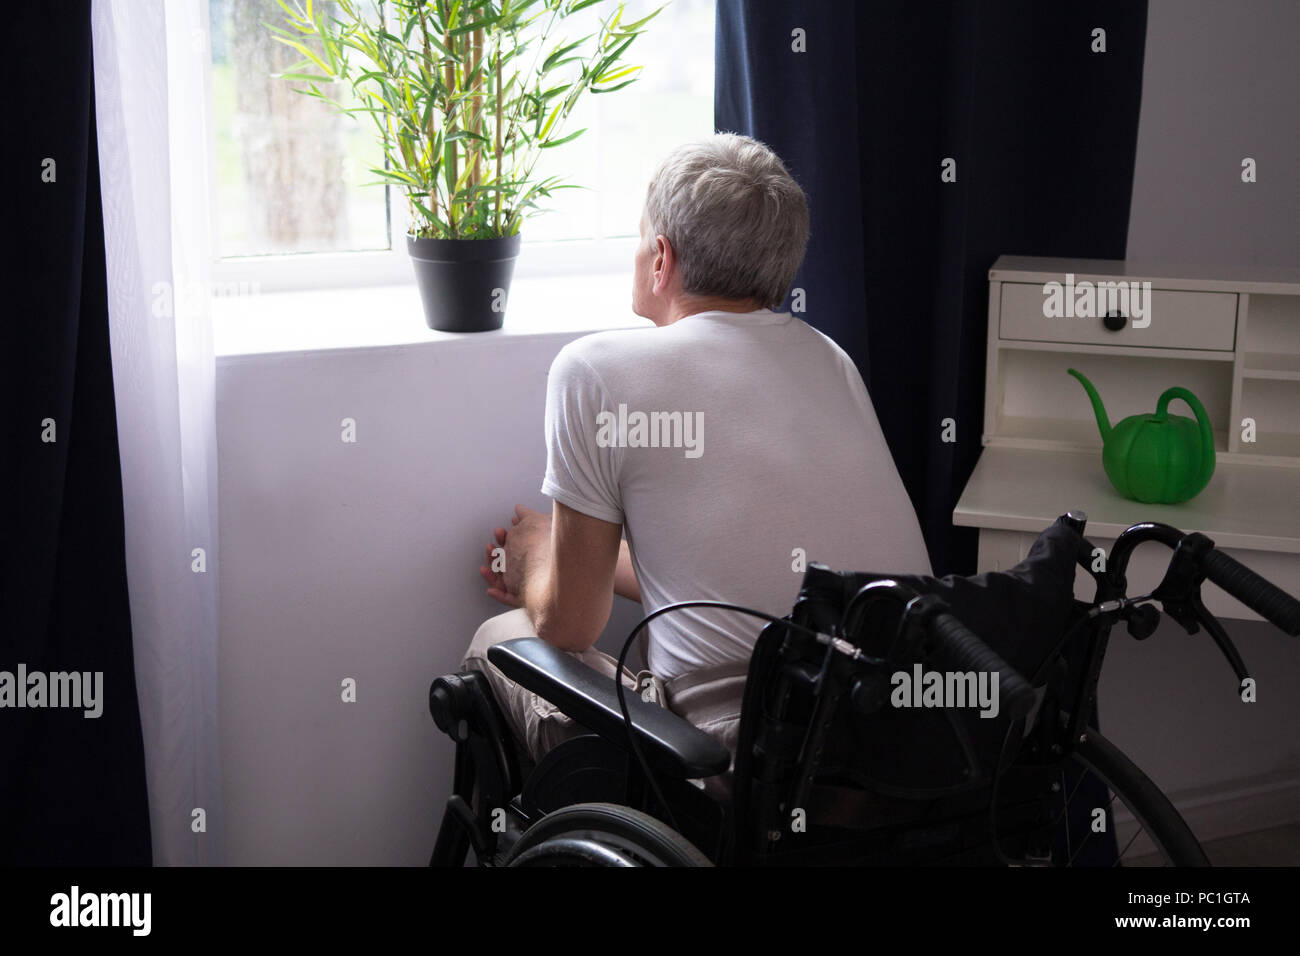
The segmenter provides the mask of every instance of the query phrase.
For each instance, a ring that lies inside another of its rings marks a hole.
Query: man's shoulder
[[[852,365],[852,361],[848,354],[833,338],[805,321],[800,320],[800,324],[810,338],[821,343],[842,362]]]
[[[600,331],[581,337],[566,344],[557,355],[551,367],[551,375],[559,374],[566,377],[595,375],[599,378],[618,375],[625,369],[642,363],[657,351],[662,352],[663,336],[659,336],[658,344],[653,337],[659,330],[655,327]]]

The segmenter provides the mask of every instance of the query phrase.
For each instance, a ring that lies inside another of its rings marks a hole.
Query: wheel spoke
[[[1119,866],[1122,860],[1124,855],[1133,844],[1137,838],[1145,829],[1139,821],[1137,830],[1121,852],[1118,855],[1114,866]],[[1168,865],[1168,860],[1165,864]]]

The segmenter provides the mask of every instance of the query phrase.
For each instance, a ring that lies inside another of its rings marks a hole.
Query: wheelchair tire
[[[679,867],[712,866],[712,862],[681,834],[652,816],[624,806],[608,803],[584,803],[566,807],[548,814],[527,830],[513,846],[505,862],[505,866],[634,866]]]
[[[1089,729],[1075,749],[1073,756],[1076,761],[1103,781],[1113,795],[1112,803],[1117,800],[1123,803],[1146,833],[1167,865],[1185,867],[1205,867],[1211,865],[1196,837],[1165,794],[1117,747],[1093,729]],[[1126,848],[1120,850],[1120,865]]]

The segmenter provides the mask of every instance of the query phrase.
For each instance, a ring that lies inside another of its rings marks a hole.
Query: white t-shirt
[[[664,327],[603,332],[577,339],[562,349],[550,368],[546,409],[548,460],[542,493],[586,515],[624,525],[646,614],[677,600],[710,599],[742,604],[780,617],[790,612],[802,579],[801,555],[839,570],[932,573],[918,522],[882,434],[870,398],[852,361],[834,342],[793,315],[765,309],[749,313],[701,312]],[[764,621],[729,611],[691,608],[667,613],[649,624],[648,667],[664,681],[705,666],[748,659]]]

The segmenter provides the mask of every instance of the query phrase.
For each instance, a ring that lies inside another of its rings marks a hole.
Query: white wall
[[[1219,264],[1296,265],[1300,243],[1300,57],[1295,56],[1300,30],[1300,5],[1291,0],[1150,0],[1137,150],[1127,253],[1130,259]],[[1253,157],[1259,166],[1257,183],[1241,183],[1242,158]]]
[[[1222,829],[1233,823],[1228,817],[1240,811],[1242,826],[1232,828],[1245,831],[1300,818],[1300,694],[1300,639],[1290,638],[1264,622],[1225,621],[1225,627],[1257,683],[1258,698],[1253,704],[1241,702],[1232,670],[1208,634],[1190,635],[1166,618],[1155,635],[1143,642],[1133,641],[1122,625],[1113,630],[1098,695],[1101,730],[1176,801],[1223,803],[1251,790],[1268,805],[1221,809],[1205,826]],[[1275,797],[1290,807],[1274,807]]]
[[[555,353],[574,333],[488,337],[372,349],[220,358],[217,378],[221,511],[221,718],[228,864],[422,864],[427,862],[449,786],[452,748],[427,714],[427,689],[432,677],[453,671],[481,619],[505,609],[485,596],[477,570],[492,526],[505,523],[515,502],[550,508],[538,490],[546,456],[541,428],[546,374]],[[636,622],[638,606],[619,599],[613,631],[625,632]],[[339,683],[347,676],[357,681],[357,703],[342,703]],[[340,421],[347,416],[357,420],[357,443],[342,443]]]

